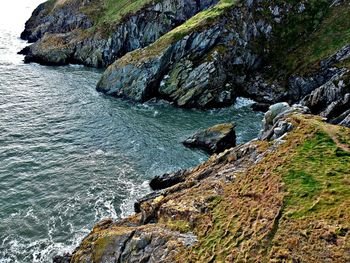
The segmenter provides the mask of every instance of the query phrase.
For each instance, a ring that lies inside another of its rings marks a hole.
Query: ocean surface
[[[38,0],[13,0],[0,2],[0,262],[50,262],[53,255],[72,251],[94,224],[105,217],[119,218],[132,214],[134,200],[149,192],[148,182],[153,176],[183,168],[193,167],[209,158],[204,153],[187,149],[182,146],[181,141],[199,129],[223,122],[235,121],[237,124],[238,142],[245,142],[255,137],[261,125],[262,115],[251,111],[248,100],[239,99],[235,106],[226,109],[206,111],[176,109],[164,102],[151,102],[140,105],[130,103],[100,94],[95,91],[95,86],[102,72],[80,66],[48,67],[35,64],[22,64],[23,57],[15,54],[27,44],[18,38],[33,9],[42,1]]]

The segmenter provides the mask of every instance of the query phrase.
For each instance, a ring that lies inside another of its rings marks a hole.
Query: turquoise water
[[[23,57],[15,53],[27,44],[18,39],[25,21],[40,0],[13,0],[0,2],[0,223],[0,262],[50,262],[53,255],[72,250],[96,222],[106,217],[120,218],[132,214],[133,204],[135,199],[149,192],[148,182],[153,176],[178,169],[191,167],[206,160],[208,156],[199,151],[192,151],[184,148],[180,142],[195,131],[221,122],[236,121],[239,142],[247,141],[255,137],[260,127],[262,116],[249,110],[249,101],[240,99],[235,106],[227,109],[204,112],[200,111],[176,109],[164,102],[153,102],[140,105],[132,104],[97,93],[94,87],[102,72],[77,66],[57,67],[48,67],[31,64],[26,65],[22,63]]]

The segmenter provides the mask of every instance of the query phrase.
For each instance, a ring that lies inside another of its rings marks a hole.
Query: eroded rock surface
[[[128,52],[151,44],[162,35],[179,25],[198,12],[215,4],[218,0],[178,0],[172,1],[168,0],[156,1],[140,1],[138,8],[132,7],[137,11],[123,12],[120,19],[108,17],[109,8],[114,8],[107,5],[109,1],[101,0],[82,1],[74,0],[66,1],[62,4],[58,1],[49,1],[41,5],[34,11],[32,16],[26,24],[26,28],[20,37],[35,43],[23,51],[26,62],[36,62],[51,65],[61,65],[75,63],[93,67],[106,67],[118,58]],[[115,15],[117,18],[118,10],[114,10]],[[121,5],[121,10],[126,7]]]
[[[345,262],[350,261],[349,244],[350,217],[348,190],[341,182],[348,179],[348,166],[349,160],[350,130],[324,123],[320,117],[301,114],[301,106],[289,106],[285,104],[273,107],[274,120],[291,124],[291,128],[282,138],[265,140],[255,140],[213,156],[206,162],[191,170],[177,174],[177,179],[170,184],[163,184],[164,189],[139,201],[139,213],[118,222],[107,220],[96,226],[73,253],[71,262],[219,262],[230,261],[279,262],[284,260],[312,262],[316,261]],[[272,126],[270,132],[276,128]]]
[[[314,114],[318,114],[326,118],[330,122],[334,124],[340,124],[346,126],[347,124],[346,118],[349,114],[350,106],[350,71],[348,68],[344,68],[339,70],[324,84],[314,90],[302,100],[302,104],[306,105]],[[338,52],[326,60],[321,63],[325,66],[331,67],[338,63],[345,61],[350,58],[350,45],[346,45]]]
[[[223,152],[225,150],[236,146],[236,139],[235,124],[231,123],[227,123],[223,124],[219,124],[202,131],[198,132],[183,142],[184,145],[190,148],[198,148],[204,150],[210,154]]]

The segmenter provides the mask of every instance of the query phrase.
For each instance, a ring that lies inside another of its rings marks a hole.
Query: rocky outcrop
[[[262,105],[271,104],[281,101],[287,101],[291,104],[298,102],[315,90],[324,85],[349,68],[347,64],[348,48],[340,48],[350,41],[346,35],[348,7],[346,1],[323,0],[287,1],[260,1],[178,0],[174,1],[164,0],[154,2],[142,0],[139,5],[116,3],[112,5],[106,0],[81,1],[73,0],[56,0],[41,4],[27,23],[22,38],[37,42],[22,51],[26,56],[24,61],[55,65],[77,63],[95,67],[105,67],[112,64],[105,72],[96,87],[99,91],[115,96],[142,102],[146,101],[154,97],[165,99],[180,107],[208,109],[228,106],[234,103],[237,96],[249,97]],[[318,43],[327,43],[342,34],[345,36],[332,45],[320,47]],[[327,33],[334,29],[334,36]],[[338,50],[337,54],[326,57]]]
[[[290,35],[302,35],[306,32],[294,32],[296,23],[300,23],[302,15],[310,19],[317,12],[326,12],[330,7],[342,4],[331,1],[325,1],[317,7],[313,7],[311,0],[302,4],[291,4],[283,1],[275,5],[271,5],[270,1],[240,1],[223,7],[221,3],[211,9],[211,12],[203,12],[167,34],[150,46],[128,54],[115,62],[106,70],[97,86],[97,90],[114,96],[142,102],[154,97],[162,98],[173,102],[176,106],[203,109],[228,106],[234,103],[237,96],[243,96],[251,98],[261,103],[270,104],[280,101],[296,102],[340,73],[342,69],[335,66],[341,59],[333,56],[320,62],[321,67],[306,76],[299,76],[300,72],[284,73],[284,68],[277,65],[280,60],[275,58],[277,50],[286,49],[282,52],[287,53],[288,47],[284,47],[280,38],[281,31],[292,26]]]
[[[210,154],[219,153],[225,150],[236,146],[236,139],[235,124],[231,123],[227,123],[223,124],[219,124],[202,131],[198,132],[183,142],[184,145],[190,148],[198,148],[203,150]]]
[[[331,79],[324,84],[314,90],[308,95],[303,98],[302,103],[311,109],[312,113],[320,115],[324,117],[330,122],[334,124],[340,124],[347,125],[345,120],[349,113],[350,107],[350,70],[347,68],[342,68],[334,73]],[[324,67],[331,67],[346,60],[350,58],[350,45],[345,45],[342,49],[326,60],[321,63]]]
[[[152,189],[153,190],[159,190],[163,189],[168,188],[174,185],[182,182],[185,181],[186,175],[190,173],[189,172],[188,170],[181,170],[171,173],[167,173],[160,176],[155,176],[150,182],[150,186]]]
[[[56,33],[66,33],[78,29],[86,29],[93,26],[93,20],[88,17],[87,15],[79,11],[85,7],[90,5],[90,1],[76,1],[71,0],[67,1],[58,0],[56,1],[47,1],[41,4],[34,10],[30,19],[26,22],[24,31],[21,34],[21,38],[30,42],[34,42],[42,38],[45,33],[53,34]]]
[[[101,0],[83,1],[71,0],[63,1],[58,0],[47,2],[39,6],[26,24],[26,29],[21,35],[23,39],[37,42],[22,51],[25,55],[25,62],[36,62],[51,65],[62,65],[70,63],[76,63],[94,67],[106,67],[119,57],[130,51],[149,45],[162,35],[185,21],[198,12],[215,4],[219,0],[178,0],[174,1],[166,0],[152,2],[144,0],[140,1],[139,5],[130,7],[134,11],[128,11],[128,3],[115,3],[116,7],[108,6],[108,1]],[[120,10],[108,10],[111,9],[120,8]]]
[[[285,121],[285,117],[291,114],[307,114],[311,113],[308,107],[296,104],[290,107],[288,103],[283,102],[272,105],[269,109],[265,114],[263,121],[263,130],[260,132],[259,139],[264,140],[273,140],[277,139],[281,137],[293,129],[293,125]]]
[[[247,72],[258,67],[260,60],[251,43],[260,39],[269,37],[270,32],[267,28],[271,25],[262,20],[255,21],[251,11],[257,9],[256,2],[241,1],[240,5],[231,4],[227,6],[223,4],[219,4],[210,11],[201,13],[187,22],[182,26],[169,33],[147,48],[133,52],[118,60],[107,69],[98,84],[98,90],[108,94],[138,101],[145,101],[155,96],[174,102],[177,106],[184,107],[209,108],[226,106],[233,104],[239,92],[239,88],[246,79]]]
[[[271,123],[272,116],[276,122],[284,122],[290,124],[290,128],[283,137],[276,139],[270,136],[268,140],[255,140],[213,156],[206,162],[193,169],[174,175],[175,181],[168,174],[160,180],[165,188],[139,201],[137,214],[117,222],[107,220],[97,225],[71,256],[71,262],[203,262],[245,261],[264,262],[296,261],[310,262],[319,261],[346,262],[350,260],[349,248],[350,228],[349,198],[343,184],[347,177],[350,158],[348,129],[324,123],[320,117],[300,114],[306,109],[299,106],[291,106],[280,104],[271,108],[265,119],[265,123]],[[266,132],[271,132],[277,128],[272,125]],[[170,183],[163,183],[169,179]]]
[[[348,110],[348,112],[347,110],[343,116],[347,116],[344,118],[340,118],[342,119],[340,123],[339,124],[348,128],[350,128],[350,110]]]

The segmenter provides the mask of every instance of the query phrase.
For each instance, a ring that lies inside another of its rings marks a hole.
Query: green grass
[[[349,186],[343,183],[349,175],[350,165],[350,154],[339,148],[329,135],[323,132],[317,132],[314,138],[305,142],[298,150],[291,163],[286,167],[280,167],[280,171],[288,169],[288,172],[283,175],[283,179],[287,187],[289,194],[286,200],[286,210],[289,216],[298,217],[308,216],[310,213],[323,212],[330,207],[336,206],[338,201],[350,199],[350,191]]]
[[[275,62],[275,71],[280,71],[284,68],[285,74],[289,75],[295,73],[306,75],[311,73],[319,67],[319,61],[331,55],[350,42],[350,21],[348,18],[350,11],[350,6],[347,1],[337,7],[330,8],[328,1],[309,0],[304,13],[298,14],[293,14],[289,16],[286,23],[276,27],[276,41],[272,44],[274,48],[271,59]]]
[[[276,236],[280,238],[281,233],[295,236],[303,229],[307,228],[309,224],[326,220],[340,220],[347,221],[342,216],[350,211],[346,207],[350,199],[350,153],[340,148],[339,143],[343,143],[348,145],[350,133],[348,129],[323,123],[319,120],[301,117],[293,120],[295,128],[286,139],[287,141],[240,177],[232,184],[226,184],[225,196],[219,196],[211,201],[208,207],[209,212],[196,219],[193,231],[198,236],[198,243],[179,256],[179,262],[224,262],[232,255],[237,262],[244,261],[244,254],[257,257],[251,261],[262,262],[267,262],[272,248],[277,249]],[[337,231],[341,235],[346,235],[346,224],[339,224]],[[333,135],[337,137],[337,142],[333,140]],[[270,213],[275,214],[272,218]],[[308,245],[312,246],[312,241]]]
[[[100,16],[98,20],[98,24],[109,23],[113,22],[114,23],[119,21],[125,16],[129,14],[134,14],[148,4],[153,3],[159,2],[161,0],[105,0],[104,2],[105,8],[105,12]]]
[[[194,16],[181,25],[159,38],[157,41],[147,47],[146,48],[129,53],[129,56],[124,57],[119,63],[126,64],[132,61],[137,62],[141,62],[149,58],[158,54],[170,45],[174,43],[192,32],[198,31],[204,27],[208,27],[217,21],[219,17],[225,13],[230,7],[234,6],[237,1],[235,0],[221,0],[218,4],[213,7],[203,11]]]

